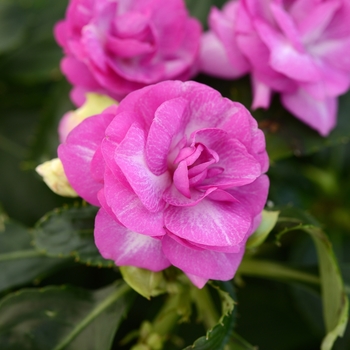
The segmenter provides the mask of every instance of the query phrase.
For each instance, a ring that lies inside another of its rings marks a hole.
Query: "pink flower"
[[[324,136],[328,135],[336,123],[337,107],[337,97],[347,91],[350,85],[350,2],[346,0],[243,0],[229,2],[223,9],[222,13],[215,9],[210,13],[211,37],[203,42],[203,46],[223,45],[222,55],[233,64],[231,69],[239,70],[241,66],[236,66],[234,60],[242,60],[242,55],[249,61],[254,95],[253,108],[268,107],[270,103],[271,93],[275,91],[280,93],[282,103],[290,112]],[[203,67],[216,65],[212,57],[202,55]],[[213,68],[204,71],[222,76],[222,69],[219,73]],[[232,74],[228,72],[226,77],[231,78]]]
[[[245,242],[259,223],[262,210],[266,201],[269,183],[267,176],[263,174],[268,168],[268,158],[265,148],[265,137],[250,114],[242,105],[222,97],[218,92],[207,86],[194,82],[166,81],[131,93],[116,107],[110,107],[99,115],[88,118],[71,131],[65,143],[59,146],[58,152],[69,181],[78,194],[93,205],[102,206],[95,220],[95,242],[103,257],[114,260],[118,266],[129,265],[156,271],[162,270],[172,264],[185,272],[195,285],[202,287],[208,279],[228,280],[233,277],[244,253]]]
[[[197,72],[197,64],[201,26],[197,20],[189,17],[183,0],[70,0],[65,19],[57,24],[55,28],[55,36],[57,41],[64,49],[66,55],[61,62],[61,68],[66,77],[74,86],[71,96],[74,102],[78,105],[83,104],[85,91],[91,91],[106,94],[115,99],[119,100],[130,92],[140,88],[163,80],[174,79],[186,80]]]

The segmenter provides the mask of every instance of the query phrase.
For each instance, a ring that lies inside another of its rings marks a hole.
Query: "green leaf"
[[[344,286],[334,253],[331,244],[325,234],[319,229],[319,228],[312,227],[308,228],[304,228],[304,230],[311,235],[316,247],[318,255],[320,270],[322,292],[323,310],[327,334],[322,343],[321,350],[328,350],[332,348],[333,344],[338,336],[343,336],[347,325],[349,308],[349,301],[344,289]]]
[[[285,228],[278,236],[279,237],[290,231],[301,230],[309,234],[314,242],[317,252],[321,283],[323,310],[324,320],[327,333],[322,343],[321,350],[330,350],[337,337],[341,336],[344,334],[348,319],[349,303],[345,290],[344,285],[335,255],[330,242],[324,232],[319,228],[312,225],[294,224],[295,220],[293,217],[290,221],[294,226]],[[283,211],[281,215],[286,223],[288,221]]]
[[[206,335],[196,340],[193,345],[187,347],[183,350],[189,350],[193,349],[202,350],[211,350],[213,349],[218,350],[223,349],[225,345],[229,340],[234,326],[235,318],[235,313],[233,312],[234,306],[234,302],[233,297],[234,293],[232,285],[230,282],[222,282],[218,284],[217,289],[221,299],[222,303],[222,315],[219,320],[217,325],[208,331]]]
[[[235,332],[232,332],[232,334],[229,342],[226,348],[228,349],[226,350],[258,350],[258,347],[253,346],[250,344],[248,342]]]
[[[246,245],[246,248],[255,248],[262,244],[265,240],[274,227],[277,222],[278,217],[279,215],[279,211],[269,211],[263,210],[262,215],[262,220],[258,228],[257,229],[249,238]]]
[[[10,295],[2,300],[0,304],[0,349],[5,350],[15,350],[19,349],[26,350],[59,350],[63,349],[68,350],[85,349],[83,350],[110,349],[116,330],[129,307],[133,299],[129,293],[130,289],[122,280],[115,284],[95,292],[69,287],[49,287],[41,289],[27,289]]]
[[[36,247],[41,251],[49,256],[58,257],[74,257],[76,261],[89,265],[101,267],[111,267],[115,266],[114,262],[109,260],[103,259],[95,246],[93,233],[94,227],[94,219],[98,208],[90,206],[83,206],[81,207],[74,207],[57,209],[43,217],[36,225],[34,235],[34,242]]]
[[[34,281],[35,279],[39,279],[66,262],[61,259],[50,258],[35,250],[32,244],[32,237],[29,233],[28,230],[21,225],[11,221],[2,215],[0,215],[0,291]]]
[[[125,282],[137,292],[141,295],[148,299],[149,299],[153,296],[156,296],[165,292],[166,282],[162,272],[154,272],[149,270],[136,267],[132,266],[120,266],[119,269]]]

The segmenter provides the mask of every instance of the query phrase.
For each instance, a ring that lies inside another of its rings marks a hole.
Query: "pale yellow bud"
[[[118,102],[107,96],[94,93],[87,93],[85,103],[81,107],[74,111],[71,111],[65,114],[62,118],[59,127],[60,141],[64,142],[69,132],[73,129],[85,119],[92,116],[100,113],[104,110],[112,105],[118,104]]]
[[[67,197],[78,197],[78,195],[73,189],[69,183],[64,171],[62,163],[58,157],[53,159],[45,162],[36,167],[36,170],[39,175],[42,176],[44,181],[52,191],[59,195]]]

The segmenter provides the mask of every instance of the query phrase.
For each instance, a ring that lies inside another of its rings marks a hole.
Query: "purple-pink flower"
[[[211,10],[210,23],[211,30],[203,39],[201,56],[203,71],[226,78],[233,78],[250,71],[251,75],[254,95],[253,108],[269,106],[272,92],[280,92],[282,103],[290,112],[324,136],[328,135],[336,123],[337,109],[337,97],[347,91],[350,85],[350,2],[346,0],[233,0],[226,4],[221,12],[216,9]],[[218,54],[223,64],[217,68]],[[220,47],[216,52],[209,48]],[[228,68],[224,71],[224,62]],[[247,62],[251,68],[247,70]]]
[[[246,240],[259,224],[268,193],[269,181],[265,173],[268,168],[268,157],[266,152],[264,135],[253,118],[244,106],[223,97],[214,89],[195,82],[165,81],[131,93],[117,106],[110,107],[100,114],[86,119],[70,132],[65,143],[59,146],[58,153],[69,181],[78,194],[91,204],[101,207],[95,220],[95,242],[103,257],[114,260],[117,266],[128,265],[158,271],[173,265],[184,271],[196,286],[202,287],[208,279],[228,280],[233,277],[244,253]]]
[[[189,16],[183,0],[70,0],[65,19],[57,24],[55,28],[55,36],[58,44],[64,48],[65,56],[61,63],[61,69],[74,88],[71,94],[73,101],[78,105],[83,104],[85,92],[90,91],[106,94],[115,99],[119,100],[130,92],[140,88],[163,80],[174,79],[186,80],[197,72],[198,58],[201,27],[197,20]]]

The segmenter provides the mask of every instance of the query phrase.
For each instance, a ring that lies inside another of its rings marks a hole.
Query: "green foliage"
[[[35,227],[34,236],[34,242],[37,249],[48,256],[57,257],[74,257],[75,261],[98,267],[114,267],[114,262],[102,258],[95,245],[93,235],[94,219],[97,212],[97,208],[90,206],[78,206],[68,208],[58,209],[48,214],[41,219]]]
[[[222,303],[222,315],[216,325],[212,329],[208,330],[206,335],[196,340],[192,345],[185,348],[184,350],[196,349],[200,350],[223,349],[229,340],[231,331],[233,330],[235,319],[235,313],[233,312],[234,306],[233,295],[234,295],[232,287],[229,283],[220,283],[220,288],[218,288]]]
[[[66,262],[61,259],[49,258],[37,251],[32,244],[32,237],[26,228],[21,225],[7,219],[4,215],[0,215],[0,291],[15,287],[39,279],[48,274]]]
[[[84,349],[88,350],[105,349],[110,350],[115,332],[131,303],[132,299],[126,293],[130,290],[124,283],[119,281],[113,285],[94,292],[65,286],[59,287],[49,287],[41,289],[25,289],[10,295],[0,303],[0,339],[1,349],[8,350],[16,349],[31,350],[39,350]]]

